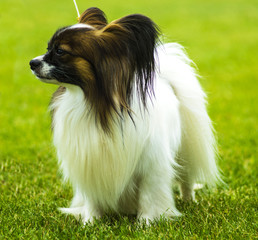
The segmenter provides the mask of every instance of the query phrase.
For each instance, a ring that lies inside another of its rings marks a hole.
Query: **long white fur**
[[[61,168],[65,179],[69,179],[74,189],[74,197],[70,208],[63,208],[62,211],[82,218],[83,222],[92,221],[94,217],[99,218],[104,212],[111,211],[137,214],[139,219],[153,220],[161,215],[168,217],[181,215],[175,207],[171,183],[173,179],[180,184],[182,197],[187,200],[194,198],[194,183],[202,183],[213,184],[220,178],[215,161],[215,142],[211,122],[206,110],[205,96],[196,77],[194,69],[190,66],[191,62],[178,44],[166,44],[158,47],[156,59],[159,65],[154,82],[155,97],[147,100],[147,112],[143,107],[136,92],[131,106],[133,113],[134,123],[126,115],[122,122],[118,119],[112,124],[113,134],[112,138],[104,133],[96,123],[95,115],[90,111],[91,106],[87,104],[82,90],[78,86],[66,85],[66,91],[60,98],[55,101],[51,107],[56,109],[53,122],[54,127],[53,138]]]

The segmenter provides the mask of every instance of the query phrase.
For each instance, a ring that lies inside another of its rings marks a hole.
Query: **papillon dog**
[[[175,206],[172,189],[177,184],[183,200],[194,200],[194,187],[197,182],[212,186],[221,178],[216,163],[216,145],[211,122],[206,109],[206,96],[199,83],[191,61],[186,55],[182,47],[177,43],[162,44],[159,38],[159,28],[150,18],[139,14],[129,15],[108,24],[104,13],[99,8],[89,8],[81,15],[77,24],[59,29],[52,37],[48,44],[47,53],[30,61],[31,70],[42,82],[57,84],[59,87],[53,95],[50,107],[52,118],[53,140],[64,179],[69,180],[73,188],[74,194],[70,207],[60,209],[65,213],[74,215],[85,223],[100,217],[107,213],[135,214],[139,220],[148,222],[161,217],[172,218],[181,215]]]

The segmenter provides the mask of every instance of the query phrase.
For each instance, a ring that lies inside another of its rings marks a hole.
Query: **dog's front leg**
[[[162,216],[168,218],[177,216],[181,215],[176,208],[174,202],[171,183],[172,167],[170,166],[160,166],[160,163],[154,164],[149,168],[147,173],[142,178],[139,188],[139,197],[138,218],[141,221],[146,221],[147,224],[154,219],[158,219]]]

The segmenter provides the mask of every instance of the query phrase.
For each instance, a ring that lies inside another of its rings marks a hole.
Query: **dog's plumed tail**
[[[206,96],[201,87],[197,79],[194,68],[191,67],[192,63],[190,59],[186,55],[180,45],[173,43],[175,44],[166,44],[163,51],[166,56],[170,56],[169,62],[166,57],[166,62],[162,61],[163,55],[159,56],[161,62],[160,67],[161,66],[160,72],[174,77],[167,78],[165,75],[164,78],[170,79],[170,84],[174,91],[180,103],[180,113],[182,128],[182,137],[181,146],[177,158],[178,162],[182,167],[178,172],[180,173],[179,182],[184,182],[186,187],[193,188],[195,183],[204,183],[209,186],[213,186],[220,181],[220,175],[216,163],[217,148],[211,121],[207,113],[206,106]],[[176,69],[171,67],[175,62]]]
[[[180,151],[178,157],[180,162],[183,166],[186,164],[189,166],[186,168],[189,172],[188,176],[191,176],[190,182],[196,183],[197,182],[206,183],[209,185],[214,185],[220,178],[215,159],[216,157],[216,140],[215,142],[211,121],[205,110],[205,103],[197,100],[191,96],[180,95],[180,89],[177,89],[179,93],[177,93],[181,103],[180,108],[180,112],[182,127],[182,141]]]

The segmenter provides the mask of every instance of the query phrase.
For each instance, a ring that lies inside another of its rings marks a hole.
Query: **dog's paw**
[[[196,183],[196,185],[195,183],[193,189],[195,190],[199,190],[203,188],[204,186],[205,185],[201,184]]]
[[[146,224],[148,227],[153,220],[154,220],[151,216],[144,214],[145,215],[141,214],[143,215],[137,217],[141,225],[142,224]]]
[[[101,218],[101,214],[97,211],[89,211],[87,207],[83,206],[79,207],[65,208],[59,208],[60,211],[65,214],[70,214],[74,216],[77,220],[81,220],[83,224],[84,225],[86,225],[88,223],[93,223],[95,219],[97,219]]]
[[[86,226],[88,224],[92,224],[96,221],[94,220],[97,220],[101,218],[101,215],[99,214],[95,214],[97,215],[90,215],[84,216],[84,218],[82,220],[83,225]]]
[[[64,214],[69,215],[67,214],[73,215],[78,221],[82,215],[84,210],[83,207],[74,207],[72,208],[59,208],[59,212],[60,211]]]
[[[137,216],[137,217],[140,222],[140,223],[145,224],[149,226],[152,222],[157,220],[164,219],[170,220],[182,216],[182,214],[177,210],[176,209],[172,210],[169,209],[164,212],[154,214],[152,213],[143,213]]]

